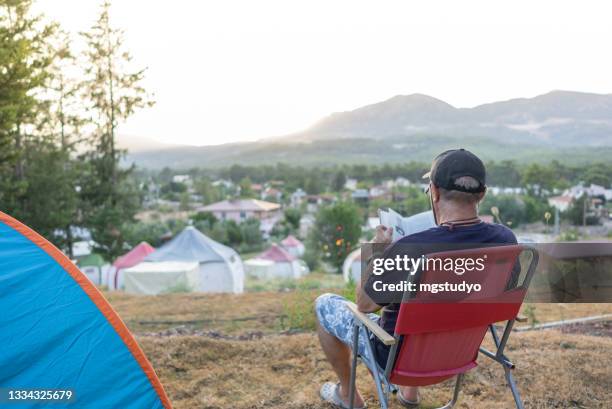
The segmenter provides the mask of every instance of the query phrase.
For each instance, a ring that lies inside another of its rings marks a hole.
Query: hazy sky
[[[127,46],[134,56],[136,64],[149,67],[146,85],[156,95],[157,105],[138,114],[120,127],[120,133],[150,137],[162,141],[203,145],[256,139],[285,134],[305,128],[332,112],[347,110],[386,99],[398,94],[425,93],[462,108],[517,97],[529,97],[555,89],[612,93],[612,23],[612,3],[584,1],[493,1],[350,1],[327,0],[277,1],[121,0],[113,2],[112,17],[115,26],[125,29]],[[95,0],[38,0],[37,8],[62,24],[64,28],[75,33],[90,27],[99,10]]]

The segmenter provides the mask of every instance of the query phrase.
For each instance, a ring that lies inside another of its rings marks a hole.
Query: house
[[[354,201],[359,202],[367,202],[369,198],[369,193],[367,189],[356,189],[351,193],[351,197]]]
[[[319,206],[326,204],[331,204],[337,200],[335,196],[330,194],[321,194],[319,195],[310,195],[306,196],[307,203],[307,207],[306,211],[310,213],[314,213],[318,210]]]
[[[350,190],[352,191],[357,189],[357,183],[358,183],[357,179],[347,178],[349,179],[346,179],[344,186],[345,189]]]
[[[567,210],[570,206],[574,199],[575,198],[569,195],[561,195],[559,196],[555,196],[548,199],[548,204],[562,212]]]
[[[315,223],[315,217],[311,214],[306,214],[300,219],[299,234],[302,237],[307,237],[310,231],[314,225]]]
[[[234,185],[232,181],[223,179],[220,179],[213,181],[212,184],[214,187],[222,187],[226,189],[232,188]]]
[[[236,199],[232,200],[225,200],[204,206],[196,209],[201,212],[211,212],[218,220],[233,220],[239,223],[249,218],[254,218],[258,219],[263,223],[268,224],[273,221],[275,222],[280,219],[282,215],[280,204],[254,199]]]
[[[411,184],[410,180],[407,179],[403,177],[397,177],[395,180],[395,186],[398,187],[409,187]]]
[[[564,195],[568,195],[574,198],[578,198],[585,194],[590,197],[600,197],[605,198],[606,201],[612,201],[612,189],[607,189],[604,187],[599,185],[593,184],[587,187],[580,184],[567,189],[564,193]]]
[[[300,188],[299,187],[296,191],[291,194],[290,201],[290,206],[293,207],[300,207],[304,199],[307,195],[305,191]]]
[[[190,175],[174,175],[172,179],[172,182],[177,183],[186,184],[184,185],[191,186],[192,184],[192,180]]]
[[[369,189],[369,197],[372,198],[376,198],[384,196],[388,194],[389,193],[389,189],[383,185],[376,185],[378,186],[374,186]]]
[[[276,202],[281,202],[282,196],[282,192],[279,190],[273,187],[266,187],[261,193],[261,199],[264,200],[272,200]]]

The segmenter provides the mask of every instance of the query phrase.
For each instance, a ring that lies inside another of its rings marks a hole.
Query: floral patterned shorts
[[[352,313],[345,304],[349,301],[345,298],[337,294],[326,293],[318,297],[315,302],[315,309],[318,320],[324,330],[346,344],[352,349],[353,343],[354,317]],[[366,336],[363,329],[358,340],[358,353],[363,359],[367,366],[370,367],[370,362],[375,362],[368,352],[366,345]],[[378,323],[380,317],[374,313],[366,314],[373,321]]]

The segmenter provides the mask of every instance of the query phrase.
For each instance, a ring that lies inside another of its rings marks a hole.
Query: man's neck
[[[457,221],[462,220],[467,220],[478,217],[478,213],[476,208],[471,206],[459,207],[453,206],[453,208],[446,208],[448,209],[441,208],[438,210],[437,219],[439,225],[445,223]]]

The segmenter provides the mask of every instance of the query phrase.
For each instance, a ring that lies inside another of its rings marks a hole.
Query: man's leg
[[[320,343],[328,361],[337,375],[340,383],[340,395],[347,405],[349,401],[349,397],[351,362],[351,358],[352,352],[350,348],[337,338],[325,331],[317,319],[317,331]],[[360,408],[364,404],[363,399],[357,389],[355,389],[355,406]]]
[[[398,391],[404,399],[413,402],[417,402],[418,400],[418,387],[408,386],[400,386]]]
[[[350,315],[345,314],[346,307],[342,304],[345,300],[341,297],[333,294],[324,294],[317,298],[315,307],[317,315],[317,331],[320,343],[328,361],[337,375],[340,383],[340,395],[344,402],[348,405],[349,399],[349,385],[350,379],[352,351],[345,341],[341,341],[337,336],[331,334],[338,332],[344,338],[350,339],[352,332],[353,321]],[[354,403],[356,407],[360,407],[364,405],[364,400],[356,388],[355,399]],[[333,331],[325,326],[334,325]],[[333,320],[326,320],[328,316],[333,316]]]

